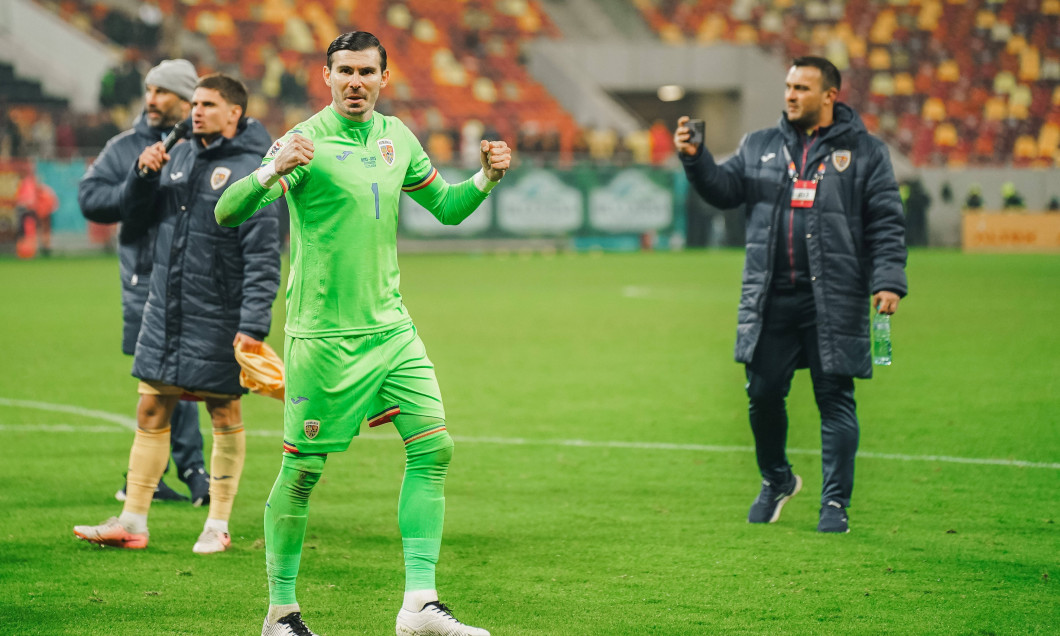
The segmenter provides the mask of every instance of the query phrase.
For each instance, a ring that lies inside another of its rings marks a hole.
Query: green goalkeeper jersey
[[[329,105],[276,141],[261,163],[265,167],[296,132],[314,143],[314,157],[308,165],[298,167],[268,190],[252,174],[226,189],[215,211],[219,223],[228,226],[238,225],[256,210],[281,196],[286,196],[290,212],[291,269],[286,294],[288,336],[300,338],[358,335],[390,330],[410,321],[399,291],[399,272],[396,241],[400,192],[404,191],[445,224],[457,224],[470,215],[487,196],[469,179],[452,187],[438,173],[415,136],[398,118],[374,113],[368,122],[353,122],[342,117]]]

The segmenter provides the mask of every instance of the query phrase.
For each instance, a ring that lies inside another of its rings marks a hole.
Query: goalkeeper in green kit
[[[371,427],[393,422],[405,445],[406,465],[399,501],[399,522],[406,568],[405,596],[395,624],[397,635],[489,636],[487,630],[461,624],[439,600],[434,583],[444,518],[444,481],[453,450],[434,369],[400,296],[396,243],[400,192],[404,191],[445,224],[458,224],[477,208],[510,166],[511,152],[505,141],[481,141],[482,171],[462,183],[450,185],[439,176],[417,139],[400,120],[373,112],[380,90],[388,81],[386,51],[375,36],[364,31],[342,34],[329,45],[323,77],[332,92],[333,102],[275,142],[256,172],[228,187],[215,208],[218,224],[236,227],[272,200],[286,196],[291,215],[291,268],[288,288],[285,351],[286,384],[283,463],[265,508],[266,555],[270,602],[262,636],[313,635],[302,620],[295,589],[312,488],[320,479],[328,453],[346,450],[366,416]]]

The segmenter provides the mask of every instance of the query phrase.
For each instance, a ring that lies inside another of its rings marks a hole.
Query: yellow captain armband
[[[482,168],[472,176],[472,181],[476,188],[487,195],[500,181],[492,181],[487,178]]]

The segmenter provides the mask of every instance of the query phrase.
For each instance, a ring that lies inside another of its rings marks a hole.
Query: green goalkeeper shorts
[[[412,322],[387,332],[351,337],[301,338],[287,337],[285,343],[285,371],[284,448],[286,452],[311,453],[327,453],[347,450],[366,418],[370,427],[386,424],[398,413],[445,419],[444,410],[434,368]]]

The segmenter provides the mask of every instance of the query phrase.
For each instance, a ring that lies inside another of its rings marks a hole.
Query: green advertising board
[[[683,197],[675,194],[675,174],[672,170],[645,167],[601,168],[587,166],[568,170],[528,167],[511,171],[478,211],[458,226],[442,226],[431,214],[407,197],[402,199],[400,228],[402,235],[414,238],[549,238],[569,236],[628,235],[671,232],[681,214],[678,206],[683,206]],[[446,168],[439,171],[451,183],[466,179],[471,171]]]

